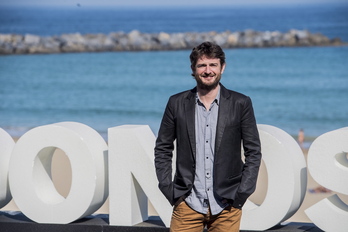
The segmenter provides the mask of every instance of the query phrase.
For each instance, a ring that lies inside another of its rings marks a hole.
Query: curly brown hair
[[[225,54],[221,47],[218,45],[214,43],[207,41],[193,48],[191,54],[190,53],[191,68],[194,68],[199,58],[205,56],[208,58],[215,58],[220,59],[220,62],[221,66],[225,64]]]

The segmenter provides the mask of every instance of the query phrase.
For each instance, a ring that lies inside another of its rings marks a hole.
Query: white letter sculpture
[[[310,147],[308,155],[308,169],[313,178],[321,185],[327,188],[342,194],[348,195],[348,161],[347,157],[348,147],[348,127],[343,128],[326,133],[317,138]],[[304,211],[314,224],[324,231],[343,232],[348,231],[348,206],[335,194],[324,199]]]
[[[10,186],[13,198],[19,209],[29,218],[39,223],[49,223],[66,224],[93,213],[103,204],[107,197],[108,193],[107,166],[107,145],[103,138],[93,129],[81,123],[67,122],[63,122],[34,128],[29,131],[20,138],[14,148],[10,162],[9,173]],[[57,147],[65,152],[70,161],[72,172],[72,182],[70,192],[66,198],[62,197],[55,188],[51,178],[51,165],[54,152]]]
[[[147,205],[149,199],[163,222],[168,227],[170,223],[172,208],[170,204],[163,195],[158,188],[158,183],[155,172],[154,159],[154,153],[155,137],[149,127],[144,125],[125,125],[108,129],[109,147],[109,158],[110,202],[109,217],[110,225],[118,225],[131,226],[144,221],[148,219],[148,209]]]
[[[262,151],[262,158],[267,169],[268,179],[268,185],[267,194],[262,204],[258,206],[248,200],[244,206],[241,224],[241,230],[266,230],[290,218],[298,209],[302,203],[306,192],[307,179],[306,164],[303,153],[295,140],[288,134],[282,130],[272,126],[259,124],[258,127],[260,136]]]
[[[0,208],[1,208],[8,204],[12,198],[9,186],[8,175],[9,164],[11,155],[13,148],[15,145],[15,143],[11,136],[5,131],[1,128],[0,129]]]

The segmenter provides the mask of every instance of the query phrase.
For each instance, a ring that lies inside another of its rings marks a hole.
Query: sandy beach
[[[71,170],[70,163],[68,158],[62,150],[57,149],[53,157],[52,174],[52,178],[54,183],[57,190],[62,196],[66,197],[69,192],[71,184]],[[307,188],[305,197],[303,203],[299,209],[292,217],[287,220],[289,222],[311,222],[307,216],[304,211],[311,206],[323,199],[337,193],[331,192],[312,193],[308,190],[314,189],[320,186],[311,176],[307,171]],[[249,199],[257,204],[261,204],[264,199],[266,195],[267,189],[267,172],[264,164],[262,162],[257,187],[255,192]],[[9,204],[2,208],[1,211],[20,211],[16,205],[13,200]],[[94,213],[99,214],[109,214],[109,206],[108,208],[109,201],[107,200],[104,204],[99,210]],[[153,216],[157,215],[157,213],[152,206],[150,201],[149,206],[149,216]],[[348,205],[348,196],[346,195],[338,194],[343,201]],[[306,159],[307,157],[308,149],[303,149],[303,153]]]

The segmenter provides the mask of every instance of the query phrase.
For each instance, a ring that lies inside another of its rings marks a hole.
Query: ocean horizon
[[[348,43],[348,17],[346,13],[348,9],[348,4],[338,3],[321,3],[323,4],[277,5],[211,6],[142,6],[124,6],[120,7],[112,6],[108,7],[104,6],[97,7],[87,6],[83,7],[71,6],[27,6],[6,6],[0,7],[0,33],[19,34],[33,34],[41,36],[50,36],[71,33],[91,34],[117,32],[121,31],[128,33],[135,30],[145,33],[155,33],[164,32],[168,33],[185,32],[207,32],[214,31],[219,32],[228,31],[243,31],[249,29],[260,31],[275,31],[286,32],[292,29],[303,30],[308,30],[313,33],[320,33],[331,38],[339,38]]]

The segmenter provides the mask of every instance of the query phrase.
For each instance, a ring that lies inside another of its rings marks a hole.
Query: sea
[[[190,50],[174,51],[115,52],[13,55],[0,55],[0,127],[14,137],[18,137],[34,127],[65,121],[73,121],[83,123],[98,131],[107,141],[107,128],[128,124],[148,125],[156,136],[167,101],[172,94],[193,88],[196,84],[191,75],[189,58]],[[49,36],[71,33],[89,34],[94,33],[128,32],[135,30],[146,33],[204,32],[243,31],[249,29],[257,31],[275,31],[286,32],[292,29],[307,30],[313,33],[320,33],[332,39],[337,37],[348,43],[348,4],[311,5],[240,6],[184,7],[92,7],[76,5],[63,7],[18,6],[14,7],[0,7],[0,34],[30,34]],[[242,93],[251,97],[256,117],[257,123],[275,126],[295,137],[300,129],[304,129],[308,147],[313,139],[327,132],[348,126],[348,46],[327,47],[242,48],[225,50],[227,66],[221,81],[225,87]]]

